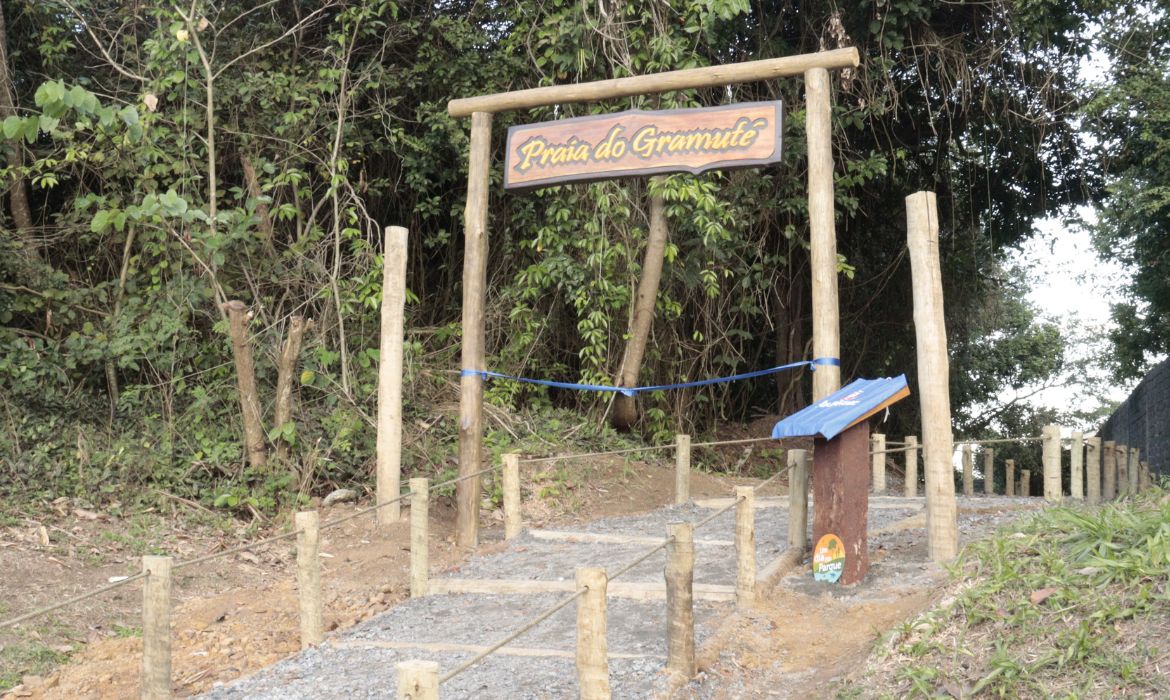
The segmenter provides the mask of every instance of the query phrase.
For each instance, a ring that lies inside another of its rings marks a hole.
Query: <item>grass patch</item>
[[[22,641],[0,647],[0,692],[6,691],[20,684],[24,675],[44,675],[68,660],[69,653],[53,649],[40,642],[30,641]]]
[[[1048,509],[1011,528],[967,547],[952,567],[956,590],[953,600],[896,629],[879,642],[877,652],[849,685],[837,688],[838,698],[880,697],[1170,697],[1170,680],[1163,671],[1170,659],[1170,494],[1163,486],[1128,500],[1099,507],[1062,507]]]

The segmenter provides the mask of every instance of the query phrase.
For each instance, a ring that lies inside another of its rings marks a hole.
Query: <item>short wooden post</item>
[[[1044,490],[1043,495],[1046,501],[1053,502],[1060,502],[1063,497],[1062,488],[1060,434],[1060,426],[1052,425],[1046,425],[1042,430],[1043,441],[1042,446],[1043,482]]]
[[[143,620],[142,633],[143,643],[141,699],[146,700],[165,700],[172,697],[171,684],[171,580],[172,558],[168,556],[143,556],[143,571],[148,574],[143,587]]]
[[[886,436],[882,434],[871,434],[871,456],[872,490],[875,495],[881,495],[885,493],[886,489]]]
[[[693,525],[689,523],[671,523],[668,527],[668,536],[672,539],[668,546],[665,574],[667,609],[668,672],[688,680],[696,674],[693,599],[693,581],[695,557],[693,538]]]
[[[510,540],[520,535],[522,528],[521,497],[519,471],[520,454],[509,453],[502,456],[503,464],[502,484],[503,488],[503,506],[505,533],[505,539]]]
[[[1031,471],[1028,469],[1022,469],[1020,479],[1020,496],[1025,497],[1030,497],[1030,485]]]
[[[1152,479],[1150,473],[1148,462],[1144,460],[1140,462],[1142,479],[1141,484],[1143,490],[1147,490],[1152,487]]]
[[[961,448],[961,454],[963,489],[964,496],[969,497],[974,497],[973,453],[971,444],[963,444]]]
[[[786,459],[789,466],[789,497],[788,544],[790,548],[799,551],[804,551],[808,545],[808,506],[809,462],[808,451],[801,449],[788,450]]]
[[[609,700],[611,695],[608,664],[607,627],[607,604],[606,600],[607,576],[604,568],[578,568],[576,574],[576,584],[578,588],[584,587],[589,589],[577,599],[577,628],[576,665],[580,700]]]
[[[1005,495],[1010,496],[1015,496],[1016,492],[1016,488],[1015,459],[1007,459],[1005,462]]]
[[[1102,499],[1107,501],[1112,500],[1116,497],[1116,479],[1117,475],[1116,456],[1116,442],[1108,440],[1103,443],[1102,454],[1102,470],[1103,476],[1102,495]]]
[[[294,516],[294,524],[297,530],[296,544],[297,562],[297,578],[301,643],[302,649],[322,643],[324,638],[322,591],[319,552],[319,515],[317,511],[301,511]]]
[[[397,663],[397,700],[438,700],[439,696],[439,666],[437,662],[416,660],[409,660]]]
[[[1128,459],[1129,449],[1128,445],[1118,443],[1115,447],[1116,456],[1115,460],[1117,473],[1116,482],[1116,486],[1118,497],[1123,497],[1128,495],[1129,478],[1128,473]]]
[[[957,516],[952,463],[953,445],[949,391],[949,361],[945,323],[943,290],[939,252],[939,222],[935,192],[922,191],[906,197],[908,240],[912,272],[914,321],[916,334],[917,362],[922,421],[923,462],[926,484],[928,551],[932,561],[945,561],[954,558],[958,551]]]
[[[918,440],[917,436],[905,436],[905,465],[904,496],[908,498],[917,497],[918,465],[919,457]]]
[[[1132,447],[1129,452],[1128,470],[1129,482],[1129,494],[1134,495],[1138,493],[1140,488],[1140,448]]]
[[[411,500],[410,527],[410,593],[412,598],[428,596],[429,586],[428,579],[429,571],[429,480],[425,478],[410,478]]]
[[[401,476],[403,352],[407,259],[407,228],[392,226],[385,229],[383,284],[382,290],[376,445],[377,470],[376,479],[376,498],[378,503],[384,503],[400,496]],[[376,511],[377,524],[383,528],[401,519],[400,501],[395,502]]]
[[[1089,505],[1096,505],[1100,503],[1102,487],[1101,482],[1101,464],[1102,454],[1100,437],[1090,437],[1085,439],[1086,449],[1086,500]]]
[[[984,446],[983,453],[984,495],[994,495],[994,486],[995,476],[994,463],[995,449]]]
[[[1083,500],[1085,496],[1084,485],[1084,450],[1083,433],[1079,431],[1073,431],[1071,435],[1070,470],[1070,495],[1073,500]]]
[[[735,510],[736,516],[735,542],[737,563],[736,604],[739,608],[751,608],[755,602],[756,558],[755,546],[754,505],[755,488],[748,486],[739,486],[734,490],[737,501]]]
[[[676,469],[675,476],[675,504],[684,504],[688,502],[690,497],[691,439],[689,434],[677,434],[675,444]]]

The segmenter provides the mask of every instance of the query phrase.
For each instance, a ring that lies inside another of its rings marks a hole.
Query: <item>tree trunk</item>
[[[15,226],[21,234],[27,235],[33,227],[32,217],[27,192],[27,184],[21,169],[24,163],[23,147],[18,138],[9,144],[6,150],[7,164],[10,172],[9,199],[11,213]],[[7,54],[7,44],[6,23],[4,17],[3,0],[0,0],[0,120],[17,114],[15,92]],[[36,252],[29,249],[30,254]]]
[[[242,301],[232,300],[223,305],[223,309],[228,315],[233,354],[237,375],[245,437],[245,449],[250,467],[263,469],[267,464],[266,437],[262,425],[259,397],[257,392],[252,352],[247,338],[248,326],[251,316],[246,305]]]
[[[649,231],[641,278],[638,286],[628,340],[624,354],[617,385],[629,387],[637,385],[653,319],[662,271],[668,235],[663,198],[652,195],[650,202]],[[637,407],[635,397],[617,394],[613,406],[612,425],[619,430],[629,430],[637,420]]]
[[[278,462],[284,464],[288,459],[290,444],[283,437],[283,427],[292,422],[292,399],[295,371],[304,333],[312,324],[311,320],[307,322],[299,315],[291,318],[287,337],[279,360],[276,392],[275,415],[274,425],[281,434],[276,441],[275,455]]]
[[[273,237],[273,228],[268,204],[261,201],[263,193],[259,183],[254,165],[250,156],[246,153],[241,152],[240,159],[245,179],[248,196],[255,201],[255,212],[258,220],[261,233],[266,242],[271,244]]]

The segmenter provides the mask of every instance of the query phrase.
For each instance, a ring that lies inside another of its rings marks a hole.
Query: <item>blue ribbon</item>
[[[564,389],[585,391],[616,392],[631,397],[639,393],[704,386],[764,376],[803,366],[810,366],[814,372],[818,365],[840,366],[840,359],[829,357],[791,363],[767,369],[723,377],[673,384],[638,387],[622,387],[541,380],[509,375],[491,371],[467,369],[461,370],[461,376],[477,376],[487,379],[495,378]]]

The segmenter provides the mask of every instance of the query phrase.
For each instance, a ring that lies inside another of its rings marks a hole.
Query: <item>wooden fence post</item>
[[[397,663],[397,700],[438,700],[439,696],[438,663],[431,661],[410,660]]]
[[[1016,492],[1016,488],[1015,459],[1005,459],[1005,496],[1015,496]]]
[[[671,523],[668,527],[668,535],[671,539],[667,552],[667,560],[665,574],[667,605],[667,633],[668,651],[667,672],[688,680],[696,674],[693,599],[693,582],[695,557],[693,538],[693,525],[689,523]]]
[[[1143,491],[1152,488],[1152,479],[1150,474],[1148,462],[1144,460],[1140,462],[1142,480],[1141,482]]]
[[[301,511],[294,516],[294,524],[297,530],[296,544],[297,560],[297,578],[299,609],[299,619],[302,649],[324,642],[323,611],[319,551],[319,515],[317,511]]]
[[[995,472],[994,465],[995,449],[984,446],[983,455],[984,491],[985,495],[994,495],[994,478]]]
[[[407,261],[407,228],[392,226],[385,229],[384,263],[381,314],[376,450],[377,467],[376,484],[376,501],[381,504],[400,496],[401,477],[403,351]],[[383,528],[399,521],[401,517],[400,501],[377,510],[377,524]]]
[[[141,696],[143,700],[167,700],[172,697],[171,686],[171,580],[172,558],[168,556],[148,556],[142,558],[143,570],[148,574],[143,587],[143,622],[142,633],[143,643]]]
[[[961,449],[962,479],[964,496],[969,497],[974,497],[973,456],[972,445],[968,443],[962,445]]]
[[[908,239],[913,281],[913,300],[918,374],[922,421],[923,460],[926,484],[928,550],[932,561],[946,561],[955,557],[958,550],[957,515],[952,464],[953,444],[949,390],[949,361],[944,314],[944,304],[939,255],[939,223],[935,193],[923,191],[906,197]]]
[[[520,454],[509,453],[502,456],[503,464],[502,484],[503,492],[503,506],[505,533],[505,540],[515,539],[521,532],[522,526],[521,497],[519,471]]]
[[[737,501],[735,510],[736,516],[735,542],[737,563],[736,602],[737,607],[743,609],[753,607],[755,600],[756,565],[754,513],[754,501],[755,489],[750,486],[739,486],[734,490]]]
[[[1044,490],[1043,495],[1046,501],[1053,502],[1060,502],[1063,497],[1062,485],[1060,431],[1059,425],[1045,425],[1042,431],[1043,441],[1042,447],[1043,481]]]
[[[1129,480],[1128,471],[1128,459],[1129,449],[1128,445],[1118,443],[1115,447],[1116,455],[1116,467],[1117,471],[1116,486],[1117,492],[1119,497],[1128,495]]]
[[[871,435],[871,455],[872,489],[873,494],[878,495],[884,494],[886,490],[886,435],[876,433]]]
[[[808,544],[808,506],[809,462],[808,451],[801,449],[787,451],[787,462],[789,466],[789,498],[788,543],[789,547],[798,551],[804,551]]]
[[[1116,497],[1116,478],[1117,474],[1116,457],[1116,442],[1107,440],[1103,443],[1102,454],[1103,486],[1102,484],[1102,499],[1107,501],[1112,500]]]
[[[1071,435],[1070,474],[1070,490],[1071,498],[1077,500],[1083,500],[1085,496],[1084,483],[1084,448],[1083,433],[1079,431],[1073,431]]]
[[[1086,502],[1091,505],[1098,505],[1101,501],[1102,490],[1101,479],[1101,437],[1090,437],[1085,439],[1086,449]]]
[[[425,478],[410,478],[411,500],[410,527],[410,594],[412,598],[423,597],[429,594],[429,480]]]
[[[676,467],[675,478],[675,504],[684,504],[688,502],[690,497],[691,439],[689,434],[677,434],[675,444]]]
[[[917,497],[918,465],[918,440],[917,436],[905,436],[906,447],[905,464],[904,497],[911,498]]]
[[[1030,497],[1030,486],[1031,470],[1027,469],[1022,469],[1020,479],[1020,496],[1025,497]]]
[[[1134,495],[1139,492],[1140,484],[1140,448],[1130,448],[1128,465],[1129,487],[1129,494]]]
[[[608,664],[607,627],[607,604],[606,600],[607,574],[604,568],[578,568],[576,574],[576,584],[578,588],[584,587],[589,590],[577,599],[577,628],[576,665],[580,700],[609,700],[611,695]]]

